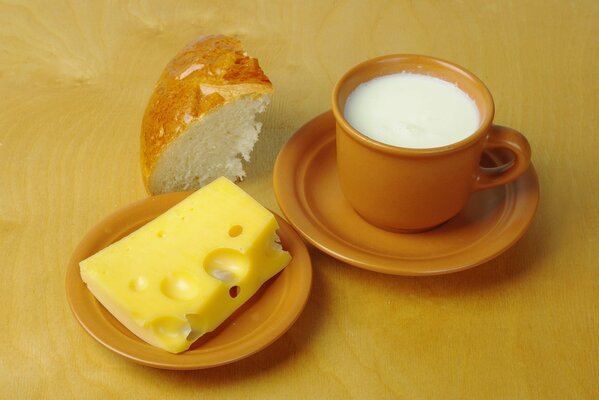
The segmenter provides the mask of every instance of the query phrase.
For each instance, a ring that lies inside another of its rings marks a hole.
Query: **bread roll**
[[[160,78],[151,97],[143,118],[141,136],[141,161],[144,184],[150,194],[178,191],[194,190],[221,176],[234,180],[242,179],[245,175],[241,160],[249,161],[251,151],[261,129],[261,123],[256,121],[256,114],[265,110],[273,90],[271,83],[260,67],[257,59],[248,57],[237,39],[221,35],[200,38],[189,44],[167,65]]]

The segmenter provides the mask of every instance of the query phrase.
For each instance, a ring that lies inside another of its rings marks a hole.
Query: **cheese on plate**
[[[291,261],[291,255],[282,249],[277,234],[278,225],[275,216],[227,178],[220,178],[200,189],[160,216],[134,232],[81,262],[80,273],[88,288],[103,306],[134,334],[148,343],[173,353],[185,352],[196,339],[216,328],[257,291],[263,283],[283,269]]]

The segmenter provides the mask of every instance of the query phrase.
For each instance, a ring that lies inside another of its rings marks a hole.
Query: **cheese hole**
[[[240,236],[243,231],[243,230],[242,226],[238,225],[233,225],[229,230],[229,236],[234,237]]]
[[[185,271],[179,271],[171,274],[162,280],[160,287],[163,294],[168,297],[175,300],[188,300],[197,297],[200,291],[200,286],[197,278],[191,274]]]
[[[187,336],[186,339],[187,341],[192,342],[196,341],[199,338],[205,333],[201,330],[191,330]]]
[[[189,333],[189,327],[186,321],[173,317],[160,317],[151,323],[152,328],[155,335],[161,342],[168,343],[178,343],[182,337],[186,337]]]
[[[264,248],[265,253],[269,256],[280,254],[281,251],[283,251],[283,247],[282,247],[280,238],[276,232],[273,232],[269,239],[264,242]]]
[[[231,298],[236,298],[238,295],[240,291],[240,287],[238,286],[234,286],[229,289],[229,294]]]
[[[163,230],[161,230],[157,232],[156,235],[157,237],[162,238],[164,237],[165,233]]]
[[[147,288],[148,286],[148,279],[142,276],[140,276],[133,279],[129,282],[129,288],[133,291],[138,292],[143,290]]]
[[[185,316],[189,325],[189,333],[187,334],[186,341],[193,342],[203,335],[205,331],[201,326],[202,319],[200,315],[196,314],[188,314]]]
[[[240,281],[247,272],[249,267],[249,260],[247,256],[236,250],[225,248],[220,248],[209,253],[204,260],[204,268],[207,273],[216,279],[228,285],[233,285]]]

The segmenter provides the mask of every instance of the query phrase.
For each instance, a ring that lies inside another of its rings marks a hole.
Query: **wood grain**
[[[157,1],[0,1],[0,301],[2,305],[0,365],[0,398],[206,398],[507,399],[599,399],[599,170],[596,163],[599,92],[599,4],[595,1],[335,1],[309,2]],[[138,148],[141,117],[153,85],[164,65],[184,44],[199,35],[214,33],[236,35],[259,61],[275,85],[276,96],[264,119],[264,130],[242,186],[266,206],[277,209],[271,186],[271,169],[278,150],[298,127],[329,106],[329,94],[336,79],[349,67],[365,59],[388,53],[422,53],[449,59],[473,71],[486,82],[494,96],[497,108],[496,122],[517,128],[528,136],[541,182],[541,206],[533,225],[525,237],[507,253],[481,267],[455,275],[425,278],[389,277],[352,268],[312,249],[315,283],[307,308],[293,328],[272,346],[249,359],[218,369],[182,373],[156,370],[135,365],[101,347],[83,331],[72,316],[65,299],[64,276],[69,255],[84,233],[109,212],[146,196],[141,183]]]

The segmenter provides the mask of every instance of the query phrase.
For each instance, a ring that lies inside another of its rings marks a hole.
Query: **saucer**
[[[299,129],[284,146],[276,160],[273,176],[275,194],[279,205],[286,218],[305,239],[316,247],[335,258],[357,267],[382,273],[398,275],[433,275],[455,272],[479,265],[499,255],[520,239],[530,225],[538,207],[539,197],[539,185],[536,173],[532,164],[525,174],[512,183],[496,188],[473,193],[466,207],[454,218],[434,229],[419,233],[397,233],[384,230],[369,224],[356,213],[345,199],[341,191],[337,173],[335,139],[335,121],[331,111],[318,116]]]
[[[102,221],[87,234],[75,250],[69,262],[66,280],[67,297],[74,315],[86,331],[105,347],[137,363],[158,368],[184,370],[213,367],[239,360],[257,352],[274,342],[290,328],[299,316],[305,305],[310,291],[312,275],[310,258],[304,242],[282,218],[275,215],[280,227],[278,232],[284,249],[290,252],[293,258],[287,267],[264,284],[258,292],[214,331],[206,334],[183,353],[173,354],[152,346],[141,340],[116,320],[95,298],[81,279],[79,271],[79,262],[142,226],[186,198],[191,193],[170,193],[144,199],[119,210]]]

